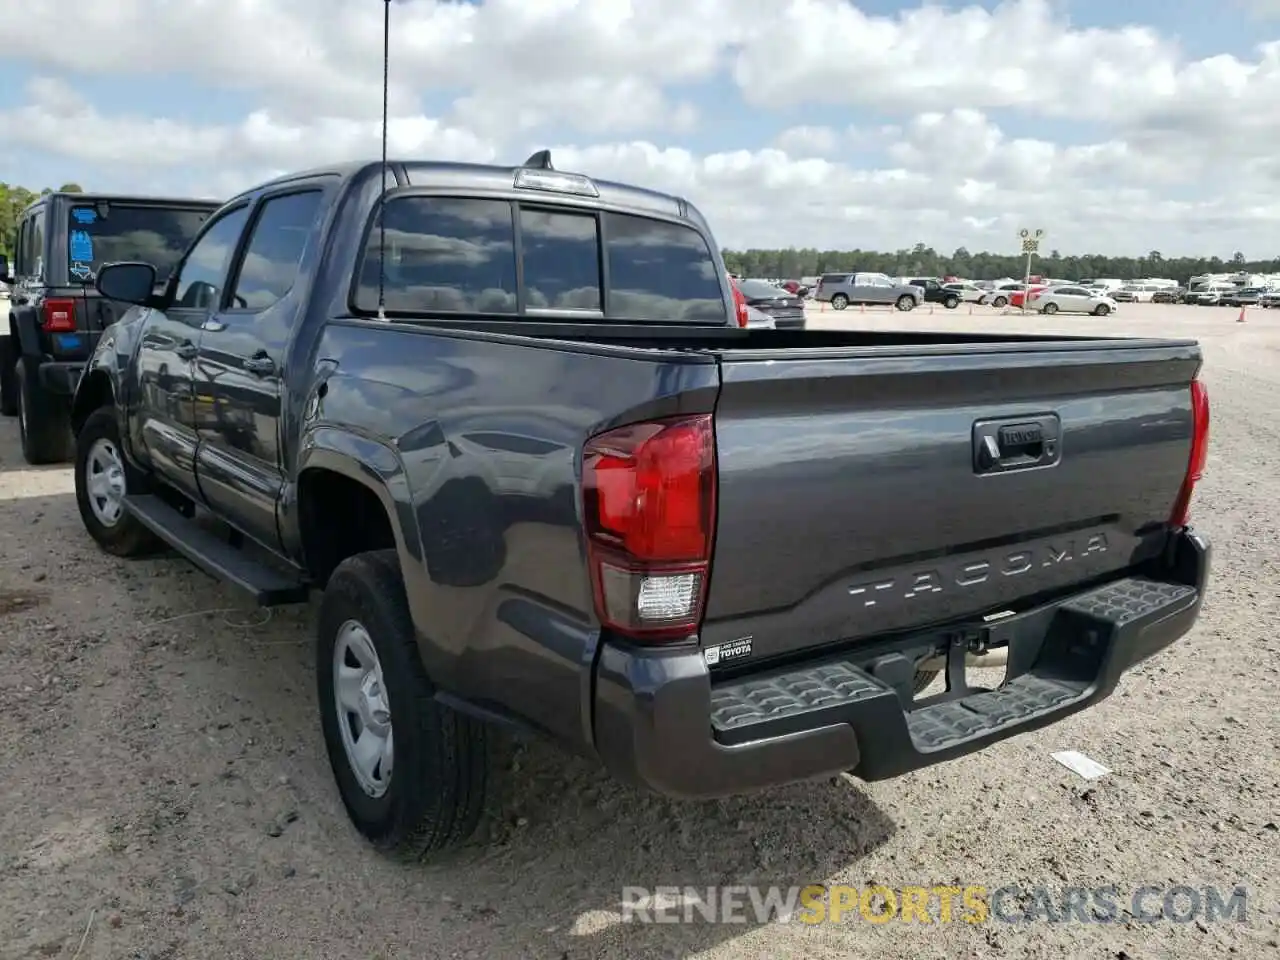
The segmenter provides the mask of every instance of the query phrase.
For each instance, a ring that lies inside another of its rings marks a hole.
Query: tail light
[[[1209,438],[1210,408],[1207,391],[1203,383],[1197,379],[1191,385],[1193,424],[1192,443],[1186,475],[1170,516],[1169,524],[1179,527],[1187,526],[1190,518],[1190,504],[1196,485],[1202,477],[1207,461]]]
[[[51,298],[44,301],[43,310],[43,329],[48,332],[72,332],[76,331],[75,300]]]
[[[612,430],[588,440],[584,452],[583,491],[591,577],[598,617],[604,626],[637,640],[678,640],[695,632],[702,618],[714,534],[717,475],[712,415],[705,414],[639,423]]]
[[[749,309],[745,296],[739,288],[736,282],[730,281],[735,307],[737,322],[738,326],[744,328],[749,325]]]

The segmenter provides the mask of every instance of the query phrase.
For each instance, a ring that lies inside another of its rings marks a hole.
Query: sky
[[[679,194],[701,208],[722,246],[889,250],[924,243],[939,249],[1013,251],[1019,228],[1043,229],[1046,247],[1071,253],[1280,257],[1280,0],[1013,0],[978,3],[845,0],[399,0],[392,7],[390,150],[394,157],[516,164],[539,148],[551,148],[555,167]],[[381,107],[382,0],[0,0],[0,22],[21,26],[0,51],[0,179],[34,188],[75,181],[92,190],[225,197],[276,175],[333,161],[378,156]]]

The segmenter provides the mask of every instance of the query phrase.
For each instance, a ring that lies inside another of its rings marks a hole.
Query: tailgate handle
[[[1056,413],[1036,416],[1013,419],[986,420],[975,423],[973,433],[974,469],[979,474],[998,473],[1054,465],[1060,459],[1060,421]]]

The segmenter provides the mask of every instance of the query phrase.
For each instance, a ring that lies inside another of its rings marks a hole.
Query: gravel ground
[[[347,825],[324,758],[312,685],[311,609],[277,611],[270,619],[177,558],[120,563],[99,552],[80,527],[67,468],[29,469],[21,461],[13,419],[0,427],[0,958],[387,958],[790,957],[1019,958],[1275,956],[1280,935],[1280,711],[1280,596],[1280,437],[1275,410],[1280,390],[1280,313],[1258,311],[1242,326],[1228,309],[1129,306],[1112,319],[996,316],[985,310],[911,314],[814,312],[815,325],[973,329],[1042,329],[1198,337],[1205,346],[1214,420],[1209,470],[1194,511],[1216,548],[1213,586],[1194,634],[1128,675],[1112,700],[1061,723],[943,766],[871,786],[840,777],[720,802],[680,804],[643,796],[539,743],[514,743],[487,836],[445,864],[396,866],[370,851]],[[846,924],[622,924],[617,911],[623,886],[746,884],[1045,886],[1248,887],[1246,922],[1176,923],[872,924],[854,915]],[[1087,783],[1049,759],[1061,749],[1081,749],[1115,772]]]

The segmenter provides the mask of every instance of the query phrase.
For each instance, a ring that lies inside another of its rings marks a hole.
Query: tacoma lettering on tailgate
[[[945,590],[963,591],[997,579],[1017,577],[1040,567],[1050,567],[1109,550],[1105,533],[1095,533],[1087,536],[1046,543],[1004,554],[968,559],[947,565],[940,564],[896,577],[857,584],[849,588],[850,595],[861,600],[867,608],[881,602],[939,593]]]

